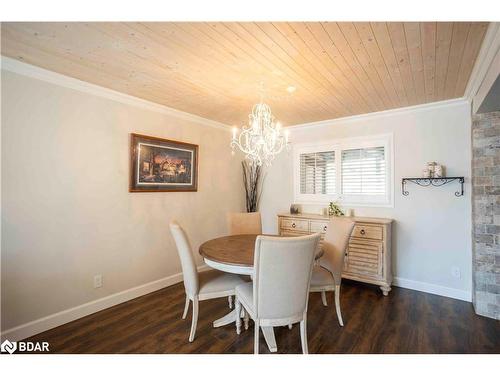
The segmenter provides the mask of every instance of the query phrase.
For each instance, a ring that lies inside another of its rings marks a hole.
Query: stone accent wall
[[[474,115],[472,126],[472,184],[473,192],[472,196],[473,252],[473,304],[477,314],[493,318],[500,319],[500,112]]]

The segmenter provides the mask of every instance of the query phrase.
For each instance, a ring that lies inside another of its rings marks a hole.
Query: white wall
[[[400,110],[322,122],[314,126],[292,127],[291,140],[294,144],[348,137],[392,133],[394,137],[394,191],[394,208],[381,208],[353,207],[356,216],[390,217],[395,220],[393,234],[393,272],[399,285],[464,299],[470,300],[471,282],[471,193],[470,189],[471,161],[470,153],[471,125],[470,106],[467,101],[459,100],[417,107],[411,110]],[[292,151],[279,157],[267,171],[261,204],[263,215],[263,225],[266,232],[275,233],[277,229],[276,213],[288,211],[293,199]],[[435,161],[446,166],[447,176],[466,176],[465,193],[464,197],[457,197],[453,194],[460,186],[456,183],[437,188],[421,187],[409,185],[410,194],[406,197],[401,194],[401,177],[419,177],[427,161]],[[452,267],[460,267],[461,278],[452,277]],[[322,207],[304,206],[305,212],[316,212]]]
[[[230,132],[190,118],[150,110],[2,70],[2,199],[1,298],[2,331],[115,293],[181,272],[180,264],[168,227],[169,220],[175,218],[186,228],[195,250],[204,241],[226,233],[225,212],[243,210],[244,203],[239,156],[231,157],[229,145]],[[163,193],[129,193],[129,136],[131,132],[199,144],[199,192]],[[93,289],[93,277],[102,273],[104,285],[99,289]],[[80,86],[69,78],[69,86]]]

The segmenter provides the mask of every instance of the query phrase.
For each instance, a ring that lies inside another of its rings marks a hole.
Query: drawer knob
[[[360,232],[361,235],[365,235],[365,233],[366,233],[364,229],[361,229]]]
[[[296,224],[294,223],[292,223],[292,228],[295,228],[296,226]]]
[[[325,225],[323,230],[326,232],[327,228],[327,226]]]

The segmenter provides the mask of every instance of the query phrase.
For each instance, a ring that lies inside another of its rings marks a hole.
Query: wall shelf
[[[455,192],[455,196],[459,197],[464,195],[464,177],[439,177],[434,178],[402,178],[402,194],[407,197],[410,193],[406,190],[406,186],[407,182],[411,182],[416,184],[420,186],[436,186],[436,187],[445,185],[454,181],[458,181],[461,187],[460,191]]]

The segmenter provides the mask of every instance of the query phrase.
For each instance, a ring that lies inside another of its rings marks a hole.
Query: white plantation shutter
[[[335,151],[327,151],[323,152],[317,152],[300,154],[300,164],[299,168],[300,180],[300,194],[335,194],[336,190],[336,176],[335,155]]]
[[[386,180],[386,168],[385,147],[377,147],[342,150],[341,165],[341,183],[343,195],[369,195],[374,196],[385,195],[387,191]]]
[[[392,135],[386,133],[385,135],[339,139],[330,142],[318,141],[314,143],[307,143],[294,147],[293,179],[294,183],[294,203],[313,204],[323,204],[333,201],[338,201],[346,207],[366,206],[381,207],[392,207],[393,203],[393,142]]]

